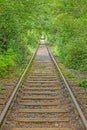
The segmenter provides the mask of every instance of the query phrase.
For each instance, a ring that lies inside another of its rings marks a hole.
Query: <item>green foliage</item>
[[[71,68],[82,70],[87,70],[87,1],[85,0],[79,0],[81,1],[75,0],[71,1],[71,0],[41,0],[25,0],[27,1],[22,0],[18,1],[18,0],[13,1],[9,0],[0,0],[0,74],[2,75],[15,66],[20,66],[26,63],[27,60],[33,49],[36,47],[41,34],[45,34],[44,35],[47,41],[49,41],[49,45],[53,46],[53,52],[60,57],[61,61],[67,66]]]
[[[79,85],[82,87],[87,88],[87,80],[84,80],[80,81]]]
[[[5,59],[3,55],[0,55],[0,75],[1,77],[3,73],[7,71],[6,70],[7,65],[5,63]]]
[[[57,41],[55,40],[55,41],[57,45],[58,54],[62,61],[65,65],[71,68],[82,70],[87,70],[87,23],[87,11],[87,1],[80,1],[78,2],[77,0],[73,1],[68,0],[64,1],[60,1],[59,8],[57,9],[59,13],[60,14],[57,14],[54,20],[55,25],[54,26],[57,31],[56,30],[57,37],[58,35],[58,39]],[[55,39],[55,37],[53,38]]]
[[[38,36],[38,32],[36,29],[34,22],[34,15],[35,14],[31,13],[34,9],[36,3],[32,3],[32,1],[31,0],[24,2],[26,1],[22,0],[20,2],[16,0],[15,1],[5,0],[1,0],[0,3],[1,7],[0,8],[0,77],[2,77],[6,75],[8,71],[14,70],[15,66],[21,66],[26,63],[29,56],[30,54],[31,56],[32,50],[35,46],[36,47],[37,40]],[[29,31],[30,33],[30,34],[28,33]],[[28,9],[31,8],[30,10]]]
[[[12,68],[15,64],[15,61],[14,60],[16,56],[15,55],[12,49],[11,48],[7,50],[6,54],[2,55],[0,55],[0,77],[4,76],[7,72],[8,70]]]
[[[78,69],[78,68],[82,70],[86,70],[87,68],[87,52],[85,48],[87,47],[85,46],[83,46],[83,45],[79,43],[77,44],[74,43],[70,46],[69,46],[66,52],[67,54],[65,58],[66,58],[64,63],[72,68],[77,69]]]
[[[0,91],[5,90],[5,86],[0,85]]]

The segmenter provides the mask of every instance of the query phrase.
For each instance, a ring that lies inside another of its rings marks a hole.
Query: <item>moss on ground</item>
[[[0,91],[5,90],[5,86],[0,85]]]

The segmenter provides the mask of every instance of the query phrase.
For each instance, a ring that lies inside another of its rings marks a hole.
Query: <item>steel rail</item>
[[[4,120],[9,108],[10,107],[13,100],[15,96],[18,91],[23,80],[25,75],[31,64],[37,52],[39,45],[30,59],[29,63],[28,64],[20,78],[17,84],[10,97],[8,100],[8,101],[5,106],[3,110],[2,111],[1,115],[0,116],[0,128],[2,125]]]
[[[70,87],[63,74],[61,71],[61,70],[56,61],[53,55],[52,54],[51,50],[48,48],[48,45],[47,47],[48,51],[50,55],[50,56],[54,63],[61,76],[61,77],[63,80],[65,84],[65,86],[67,89],[72,99],[73,103],[74,103],[79,115],[80,115],[80,117],[83,123],[86,130],[87,130],[87,121],[80,107],[80,106],[77,101]]]

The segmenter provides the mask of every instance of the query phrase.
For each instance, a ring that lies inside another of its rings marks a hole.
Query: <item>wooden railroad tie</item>
[[[62,108],[60,109],[19,109],[18,112],[23,113],[65,113],[69,110]]]

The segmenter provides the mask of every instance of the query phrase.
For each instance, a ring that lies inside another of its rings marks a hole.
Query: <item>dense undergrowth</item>
[[[33,26],[31,21],[30,23],[31,18],[28,18],[32,15],[30,14],[28,17],[29,12],[28,7],[26,2],[22,1],[18,2],[20,1],[1,0],[0,3],[0,77],[2,77],[2,78],[8,75],[8,76],[12,75],[12,73],[17,72],[17,73],[19,72],[19,68],[23,68],[29,59],[31,54],[32,54],[33,49],[36,47],[36,43],[38,39],[38,35],[37,31]],[[9,75],[8,74],[9,72]]]
[[[55,48],[54,51],[55,55],[57,55],[62,63],[67,67],[71,69],[81,71],[87,73],[87,23],[87,1],[85,0],[79,0],[81,1],[76,0],[70,1],[72,0],[67,0],[63,1],[60,1],[57,9],[59,13],[60,14],[56,15],[54,22],[55,35],[54,36],[55,41],[54,45],[55,44],[53,48]],[[81,80],[80,79],[78,84],[82,87],[83,87],[87,88],[87,77],[85,76],[84,75],[84,79]]]
[[[0,0],[0,53],[0,77],[1,77],[5,76],[10,70],[10,72],[18,67],[19,68],[26,63],[27,60],[31,54],[33,49],[35,48],[42,33],[45,37],[50,46],[52,46],[54,54],[59,57],[59,58],[64,65],[72,69],[73,69],[86,72],[87,70],[87,1],[85,0],[57,0],[33,0],[35,1],[29,0],[22,0],[18,1],[18,0],[13,1],[7,0]],[[81,81],[81,86],[83,86],[83,81]],[[84,78],[85,82],[87,81]]]
[[[87,1],[85,0],[79,0],[81,1],[76,0],[74,1],[67,0],[60,2],[60,5],[58,6],[59,14],[55,19],[54,24],[55,29],[56,33],[55,34],[56,40],[55,42],[57,45],[58,54],[61,59],[62,62],[67,66],[71,68],[80,70],[87,71],[87,35],[86,37],[87,33]]]

